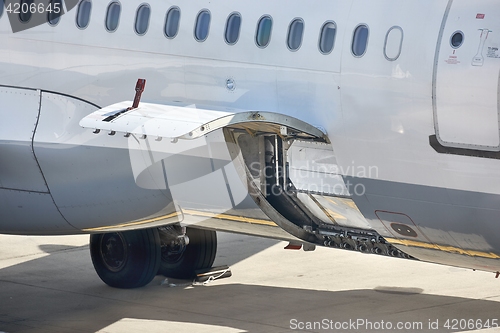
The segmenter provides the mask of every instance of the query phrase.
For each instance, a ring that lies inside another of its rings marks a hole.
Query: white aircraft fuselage
[[[0,18],[0,232],[14,234],[65,234],[101,232],[121,226],[129,228],[173,222],[194,224],[225,214],[283,225],[249,196],[234,155],[226,152],[227,132],[216,131],[191,141],[182,141],[183,148],[177,152],[174,140],[143,139],[110,132],[103,126],[99,134],[79,123],[91,113],[133,98],[133,87],[139,77],[148,80],[142,98],[146,109],[158,107],[157,115],[170,107],[178,107],[181,120],[195,114],[199,124],[211,122],[219,116],[255,111],[272,113],[276,124],[305,129],[306,123],[326,135],[313,139],[332,153],[333,162],[323,162],[304,138],[305,149],[291,149],[290,167],[298,160],[332,168],[341,176],[343,191],[313,191],[299,199],[325,227],[296,223],[297,228],[317,237],[316,241],[290,229],[295,237],[321,245],[335,244],[339,231],[348,228],[373,231],[397,249],[416,259],[495,272],[500,271],[500,50],[500,5],[494,0],[370,1],[355,0],[303,1],[193,1],[181,3],[150,0],[150,19],[145,33],[135,32],[137,11],[142,1],[122,2],[118,26],[111,33],[106,27],[109,2],[92,1],[88,26],[77,27],[79,7],[62,16],[56,25],[45,24],[13,34],[6,12]],[[241,24],[236,43],[226,41],[228,19],[234,13],[240,14]],[[175,6],[180,11],[179,28],[174,37],[164,30],[167,14]],[[208,36],[198,41],[197,18],[204,9],[210,14]],[[267,15],[272,23],[267,45],[261,45],[259,26]],[[131,163],[132,155],[152,157],[142,167]],[[302,22],[303,35],[292,39],[293,22]],[[334,36],[332,50],[324,33],[327,24]],[[288,220],[294,219],[270,201],[272,206]],[[342,199],[345,214],[334,209],[339,203]],[[218,229],[228,231],[221,216]],[[251,138],[259,136],[247,128]],[[203,143],[212,148],[202,152]],[[286,117],[296,119],[296,127]],[[349,214],[357,214],[354,223]]]

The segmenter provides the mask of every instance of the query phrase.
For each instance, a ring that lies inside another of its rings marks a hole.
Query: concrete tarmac
[[[164,277],[158,276],[146,287],[133,290],[122,290],[107,287],[95,273],[89,256],[88,236],[32,237],[0,235],[0,332],[205,332],[229,333],[240,332],[456,332],[466,331],[498,332],[498,329],[480,329],[500,324],[500,279],[495,279],[494,274],[333,249],[319,248],[313,252],[284,250],[285,243],[267,239],[219,233],[219,249],[215,265],[230,265],[233,277],[214,281],[206,286],[191,286],[189,281],[169,280],[167,284]]]

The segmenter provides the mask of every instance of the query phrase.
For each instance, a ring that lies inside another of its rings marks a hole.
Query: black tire
[[[122,232],[101,234],[94,234],[90,236],[90,251],[93,264],[96,271],[100,278],[109,286],[119,288],[135,288],[144,286],[153,280],[158,270],[161,260],[161,251],[159,234],[157,228],[149,229],[134,230]]]
[[[217,251],[217,239],[215,231],[191,228],[187,227],[186,230],[186,234],[189,239],[189,243],[182,252],[173,255],[168,251],[168,247],[162,247],[162,259],[158,273],[168,277],[183,279],[189,279],[194,278],[196,269],[198,270],[212,267]]]

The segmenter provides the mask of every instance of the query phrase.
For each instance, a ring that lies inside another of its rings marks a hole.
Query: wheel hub
[[[104,265],[111,271],[116,272],[120,271],[125,265],[128,257],[127,252],[126,243],[121,234],[117,233],[110,233],[108,234],[104,234],[101,239],[100,250],[100,254],[103,260]]]
[[[186,229],[177,225],[170,225],[159,228],[160,233],[161,245],[161,250],[162,262],[172,264],[179,262],[182,258],[187,246],[189,243],[189,239],[186,234]]]
[[[186,243],[182,239],[178,239],[180,240],[169,242],[171,243],[165,244],[163,242],[161,249],[162,261],[166,262],[167,263],[175,263],[179,261],[181,259],[186,248]]]

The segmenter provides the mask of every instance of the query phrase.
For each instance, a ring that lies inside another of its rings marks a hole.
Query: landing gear
[[[169,277],[180,278],[193,278],[196,270],[210,268],[214,262],[217,248],[217,239],[215,231],[204,230],[191,228],[182,228],[177,225],[166,226],[166,227],[100,234],[94,234],[90,236],[90,251],[93,264],[98,275],[107,285],[118,288],[135,288],[144,286],[153,280],[156,274],[162,274]]]
[[[159,273],[169,277],[185,279],[193,278],[196,270],[210,268],[214,262],[217,248],[217,239],[215,231],[190,228],[186,228],[185,236],[180,227],[174,226],[160,228],[161,248],[161,261]]]
[[[160,240],[158,230],[154,228],[102,234],[94,234],[90,236],[90,251],[93,264],[96,271],[99,276],[104,282],[110,286],[118,288],[132,288],[141,287],[149,283],[155,276],[158,271],[161,261]]]

